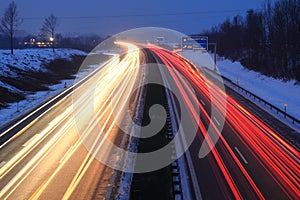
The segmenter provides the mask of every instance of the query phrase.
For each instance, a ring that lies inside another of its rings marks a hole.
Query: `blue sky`
[[[197,33],[209,28],[223,21],[227,17],[231,17],[237,14],[243,15],[249,8],[257,9],[261,9],[263,4],[264,0],[208,0],[206,1],[200,0],[106,0],[50,0],[15,0],[18,7],[20,16],[25,19],[20,29],[25,30],[29,33],[38,33],[44,18],[52,13],[59,18],[60,25],[58,31],[64,33],[95,33],[103,35],[120,33],[119,32],[134,28],[151,26],[167,28],[173,29],[182,32],[186,34]],[[10,0],[0,0],[0,13],[1,17]]]

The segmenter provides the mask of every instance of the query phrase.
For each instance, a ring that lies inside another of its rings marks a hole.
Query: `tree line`
[[[89,52],[93,50],[97,45],[105,40],[106,39],[95,34],[82,35],[74,36],[66,36],[59,33],[56,33],[54,37],[55,39],[55,48],[68,48],[81,50],[87,52]],[[49,46],[44,47],[38,46],[37,42],[49,43],[49,39],[48,37],[46,38],[39,34],[40,35],[25,34],[25,36],[20,36],[14,37],[13,42],[14,49],[15,48],[19,49],[34,48],[49,48]],[[10,39],[8,36],[2,35],[0,33],[0,49],[10,49],[11,47],[10,43]],[[30,44],[33,39],[36,43]]]
[[[295,79],[300,83],[300,42],[299,38],[300,34],[300,0],[280,0],[273,2],[266,0],[264,3],[263,9],[258,11],[252,10],[248,10],[245,17],[238,15],[231,19],[227,19],[219,25],[214,27],[210,30],[205,32],[204,34],[209,36],[210,42],[216,42],[218,46],[218,54],[235,61],[239,61],[246,67],[251,70],[258,71],[266,75],[285,80],[285,81]]]
[[[105,39],[98,36],[94,34],[90,35],[73,37],[64,37],[59,33],[57,33],[57,29],[59,25],[59,20],[55,15],[51,14],[45,18],[43,23],[41,27],[39,36],[29,35],[23,37],[16,38],[15,34],[18,28],[22,24],[22,20],[19,15],[16,3],[13,0],[8,6],[3,15],[0,19],[0,33],[0,48],[10,48],[12,55],[15,47],[20,48],[28,48],[28,46],[25,46],[24,43],[30,41],[31,39],[35,39],[35,41],[50,42],[54,53],[55,47],[62,48],[73,48],[89,52],[98,44]]]
[[[19,16],[19,15],[16,3],[13,0],[8,6],[3,15],[0,22],[0,32],[2,32],[5,36],[9,37],[10,43],[11,54],[15,53],[14,52],[14,45],[15,33],[17,29],[21,24],[22,20]],[[41,28],[41,35],[48,38],[52,44],[53,53],[55,51],[54,47],[55,45],[55,34],[58,24],[57,16],[56,18],[52,13],[50,16],[46,17],[44,22]]]

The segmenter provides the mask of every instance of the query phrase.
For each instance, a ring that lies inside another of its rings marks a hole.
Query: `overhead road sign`
[[[193,36],[189,37],[182,37],[181,42],[182,51],[183,50],[208,50],[208,37],[206,36]]]

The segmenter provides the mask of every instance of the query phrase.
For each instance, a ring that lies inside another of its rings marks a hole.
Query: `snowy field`
[[[46,64],[54,60],[59,58],[66,59],[70,59],[72,55],[86,55],[86,53],[82,51],[71,49],[56,49],[54,54],[51,49],[18,49],[14,51],[14,55],[10,55],[10,50],[0,50],[0,74],[3,76],[12,78],[17,77],[16,70],[12,70],[12,68],[16,68],[22,71],[44,71],[47,70],[43,68],[43,64]],[[12,92],[20,92],[18,89],[10,85],[4,83],[0,81],[0,86],[8,89]]]
[[[240,86],[248,90],[279,108],[284,109],[284,104],[288,104],[286,112],[300,120],[300,85],[295,84],[296,81],[282,82],[284,81],[265,76],[253,71],[251,71],[245,68],[238,62],[233,62],[229,60],[217,57],[217,68],[220,74],[230,79],[235,83],[239,82]],[[213,59],[213,55],[208,54],[204,54],[200,52],[180,52],[181,55],[185,57],[191,61],[199,67],[203,67],[204,66],[212,69],[214,68]]]
[[[23,50],[15,50],[14,55],[10,55],[10,50],[0,50],[0,73],[9,77],[13,77],[18,75],[12,73],[12,72],[8,66],[10,65],[21,69],[27,71],[33,70],[34,71],[44,70],[43,65],[55,59],[62,58],[66,59],[70,59],[72,55],[87,55],[85,52],[77,50],[69,49],[56,49],[54,54],[51,49],[27,49]],[[23,114],[41,103],[46,101],[60,92],[65,89],[65,82],[67,87],[73,84],[74,80],[70,79],[66,80],[63,80],[58,84],[50,86],[48,91],[41,91],[31,94],[26,95],[26,99],[21,101],[18,103],[10,103],[8,107],[0,110],[0,126]],[[4,87],[14,92],[18,92],[18,89],[0,81],[0,86]],[[86,71],[84,71],[77,75],[77,77],[83,77],[97,66],[96,65],[91,67]]]
[[[48,63],[53,60],[60,58],[67,59],[71,58],[72,55],[86,55],[86,53],[82,51],[71,49],[56,49],[54,53],[53,54],[52,49],[16,49],[18,50],[14,50],[14,55],[10,55],[10,50],[0,50],[0,63],[1,67],[0,69],[0,73],[9,73],[9,68],[4,66],[10,65],[24,70],[33,70],[37,71],[39,70],[43,70],[43,68],[41,68],[42,64]]]

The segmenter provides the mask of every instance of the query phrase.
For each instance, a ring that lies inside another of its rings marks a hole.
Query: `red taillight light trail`
[[[200,128],[200,132],[198,132],[198,137],[205,137],[210,149],[211,149],[215,159],[223,174],[236,199],[242,199],[242,196],[239,191],[229,171],[221,157],[219,153],[215,148],[210,135],[208,134],[206,129],[203,123],[202,124],[199,118],[199,117],[192,107],[188,107],[191,109],[191,113],[192,113],[195,120],[199,122],[198,125],[199,130]],[[244,175],[248,181],[252,186],[258,196],[261,198],[263,197],[262,195],[244,168],[227,143],[220,133],[214,123],[212,125],[215,131],[220,137],[221,139],[224,143],[227,150],[228,150],[235,161],[241,169]],[[177,83],[178,86],[185,100],[186,93],[185,95],[185,90],[183,89],[181,85],[184,85],[186,89],[190,94],[191,92],[188,88],[184,80],[181,79],[182,80],[177,80],[177,76],[180,79],[182,76],[178,76],[172,72],[173,70],[170,71],[170,72]],[[199,106],[200,110],[204,115],[204,120],[208,123],[212,122],[208,114],[205,110],[203,106],[201,105],[197,99],[192,99],[197,102],[197,106]],[[168,65],[173,65],[167,60],[171,59],[165,59],[162,55],[158,54],[161,59]],[[199,135],[201,133],[204,135]],[[191,103],[188,104],[191,105]]]
[[[160,48],[151,47],[150,49],[161,59],[166,66],[177,70],[186,77],[198,92],[201,92],[210,102],[212,97],[218,99],[227,99],[227,110],[220,100],[215,101],[215,106],[219,109],[219,113],[224,115],[226,111],[226,117],[227,123],[237,131],[237,137],[241,139],[261,164],[264,168],[280,186],[289,198],[298,198],[300,194],[299,190],[300,186],[299,176],[300,172],[299,167],[299,151],[287,142],[265,124],[223,91],[211,81],[206,78],[198,71],[196,67],[177,54],[169,52]],[[238,188],[235,184],[221,157],[216,149],[212,145],[209,137],[203,123],[198,123],[199,130],[207,139],[209,145],[212,149],[212,153],[230,188],[236,198],[241,198]],[[220,139],[227,150],[259,198],[263,199],[264,197],[231,148],[222,135],[220,135]],[[186,86],[184,80],[180,80],[180,77],[173,73],[172,77],[179,80],[175,81],[184,97],[191,90],[185,90]],[[196,101],[203,115],[205,123],[212,123],[212,120],[203,106],[199,101],[193,98],[192,101]],[[220,134],[215,124],[212,125],[217,134]],[[195,113],[191,112],[197,122],[200,116],[195,116]],[[190,94],[189,96],[194,96]]]

